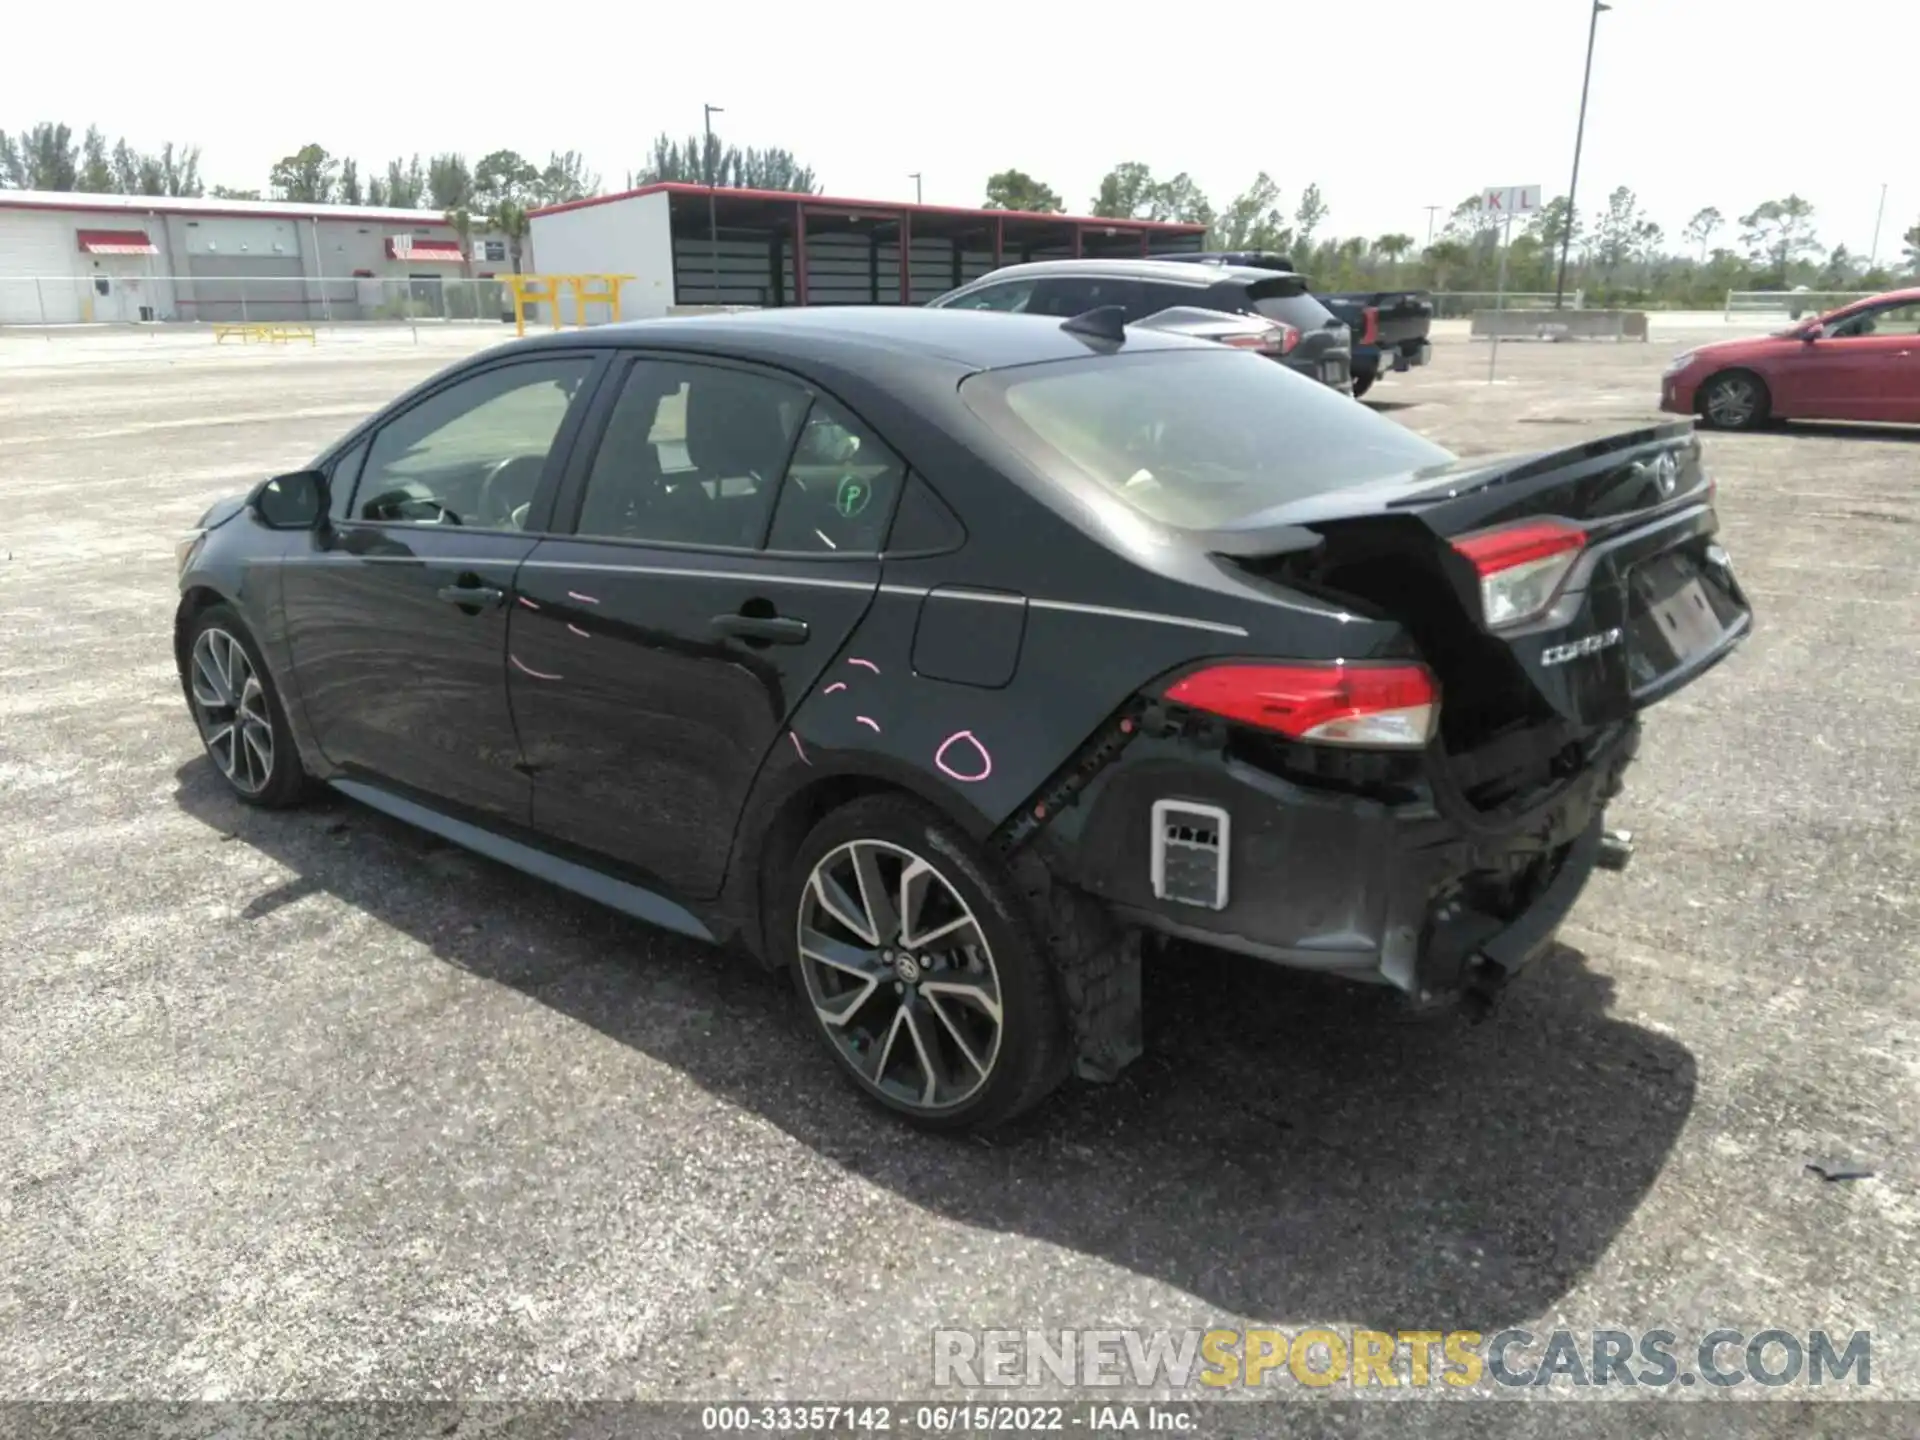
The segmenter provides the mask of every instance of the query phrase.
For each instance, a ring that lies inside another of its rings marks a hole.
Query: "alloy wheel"
[[[1706,394],[1705,405],[1708,417],[1716,425],[1725,428],[1739,428],[1749,423],[1757,411],[1759,400],[1755,382],[1742,377],[1732,376],[1716,381]]]
[[[264,686],[241,643],[227,631],[211,626],[196,637],[191,656],[190,685],[197,721],[209,753],[225,778],[241,793],[255,796],[265,789],[273,777],[274,753],[273,728]]]
[[[814,867],[800,896],[797,950],[808,999],[833,1045],[869,1086],[904,1108],[929,1112],[950,1110],[972,1098],[986,1083],[998,1058],[1002,1032],[1002,992],[988,941],[969,905],[935,865],[904,847],[877,840],[855,840],[830,851]]]

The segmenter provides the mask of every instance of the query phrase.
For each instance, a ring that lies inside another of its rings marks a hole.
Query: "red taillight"
[[[1473,565],[1479,574],[1483,615],[1489,627],[1509,626],[1535,617],[1550,607],[1587,541],[1582,528],[1559,519],[1520,522],[1455,539],[1452,547]]]
[[[1317,664],[1229,664],[1207,667],[1172,684],[1163,694],[1166,700],[1305,741],[1353,746],[1418,749],[1432,737],[1439,710],[1438,686],[1430,672],[1418,663],[1333,663]]]
[[[1366,344],[1377,344],[1379,337],[1379,312],[1377,307],[1366,307],[1363,312],[1364,322],[1361,343]]]
[[[1268,321],[1265,328],[1259,331],[1225,337],[1220,342],[1230,347],[1248,349],[1270,354],[1289,354],[1301,340],[1301,331],[1282,322]]]

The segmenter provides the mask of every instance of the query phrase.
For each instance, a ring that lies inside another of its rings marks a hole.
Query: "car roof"
[[[1273,279],[1276,272],[1263,268],[1206,262],[1198,264],[1186,261],[1113,258],[1042,260],[1005,266],[984,275],[980,280],[1073,275],[1078,274],[1149,280],[1198,288],[1208,287],[1224,280],[1249,284]]]
[[[1065,330],[1059,317],[896,306],[794,307],[630,321],[594,327],[588,331],[560,331],[510,343],[509,349],[571,348],[584,344],[634,348],[687,348],[773,362],[815,359],[842,364],[864,357],[877,361],[919,361],[968,373],[1041,362],[1087,357],[1099,343]],[[1210,343],[1161,332],[1129,330],[1125,351],[1213,348]]]

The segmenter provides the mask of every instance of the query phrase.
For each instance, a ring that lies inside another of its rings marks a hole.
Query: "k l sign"
[[[1524,218],[1538,212],[1541,206],[1541,187],[1537,185],[1486,187],[1479,193],[1483,209],[1490,218]]]

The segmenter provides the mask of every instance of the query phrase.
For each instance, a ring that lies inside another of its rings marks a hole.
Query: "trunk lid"
[[[1602,732],[1685,685],[1731,651],[1750,629],[1752,615],[1724,551],[1714,542],[1713,492],[1690,421],[1643,428],[1556,451],[1455,464],[1293,502],[1207,536],[1208,548],[1240,568],[1404,625],[1442,681],[1442,738],[1462,790],[1503,798],[1580,767],[1580,752]],[[1501,527],[1524,527],[1536,522],[1570,522],[1585,538],[1546,609],[1508,624],[1489,624],[1482,599],[1482,573],[1457,543]]]

